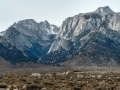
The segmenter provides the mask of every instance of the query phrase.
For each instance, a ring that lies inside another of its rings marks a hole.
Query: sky
[[[112,10],[116,12],[120,12],[120,7],[119,5],[120,1],[118,0],[0,0],[0,31],[4,31],[5,30],[15,22],[17,22],[21,20],[28,19],[33,19],[38,22],[45,21],[46,19],[49,23],[54,24],[60,26],[61,26],[63,21],[68,17],[70,17],[78,14],[81,13],[91,12],[96,10],[99,7],[109,6]]]

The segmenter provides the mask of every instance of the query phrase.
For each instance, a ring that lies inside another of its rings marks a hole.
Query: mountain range
[[[0,40],[1,47],[0,52],[1,52],[0,56],[6,60],[11,62],[16,63],[29,61],[36,62],[41,56],[45,56],[54,40],[54,38],[57,34],[59,30],[59,27],[51,24],[50,25],[48,21],[46,21],[38,23],[35,20],[31,19],[25,19],[27,20],[22,20],[16,23],[15,23],[9,27],[6,31],[1,32],[0,37],[1,37]],[[26,60],[23,59],[25,58]]]
[[[107,6],[103,7],[101,7],[96,10],[92,12],[86,13],[81,13],[72,17],[68,17],[63,23],[60,29],[60,31],[56,37],[55,41],[52,44],[49,50],[47,55],[39,59],[40,62],[48,64],[58,64],[66,66],[79,66],[83,65],[88,66],[116,66],[120,64],[120,13],[116,13],[113,11]]]
[[[101,7],[96,10],[92,12],[86,13],[81,13],[72,17],[68,17],[62,24],[61,27],[56,26],[51,24],[47,21],[42,22],[38,23],[32,19],[28,19],[17,22],[12,25],[6,30],[0,33],[0,56],[9,62],[13,63],[26,62],[30,62],[30,61],[39,63],[44,64],[52,65],[69,66],[119,66],[120,64],[120,13],[115,12],[110,9],[109,6],[104,6],[106,7]]]

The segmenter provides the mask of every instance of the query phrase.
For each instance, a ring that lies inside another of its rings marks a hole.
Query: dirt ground
[[[108,71],[106,71],[107,69],[103,71],[103,68],[97,69],[92,70],[92,68],[89,70],[84,69],[80,68],[82,69],[73,69],[69,70],[65,69],[61,69],[61,71],[54,72],[56,71],[56,70],[51,73],[50,72],[42,72],[36,71],[32,73],[31,72],[27,73],[18,73],[7,72],[3,74],[1,74],[0,79],[0,90],[120,90],[120,75],[119,68],[112,68]]]

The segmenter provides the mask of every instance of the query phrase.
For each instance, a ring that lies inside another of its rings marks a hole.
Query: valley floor
[[[54,66],[50,69],[46,69],[44,67],[43,71],[33,68],[35,69],[31,69],[31,73],[30,71],[26,72],[22,68],[18,70],[19,69],[14,70],[14,72],[6,72],[5,73],[0,75],[0,90],[120,90],[120,75],[119,68],[106,68],[100,67],[102,68],[89,67],[89,70],[88,67],[80,67],[81,69],[70,69],[63,67],[65,68],[59,68]],[[15,73],[17,70],[22,72],[17,73],[17,72]],[[50,66],[46,67],[48,68]],[[27,69],[25,70],[27,71]],[[23,72],[21,71],[23,70]]]

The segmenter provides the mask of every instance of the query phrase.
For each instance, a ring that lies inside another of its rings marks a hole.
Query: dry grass
[[[40,76],[33,76],[30,74],[12,74],[9,72],[2,76],[0,76],[0,90],[4,89],[5,90],[15,90],[13,89],[20,90],[120,90],[120,73],[104,72],[105,73],[95,72],[82,72],[78,70],[73,70],[71,71],[63,72],[59,73],[47,74],[40,74]]]

